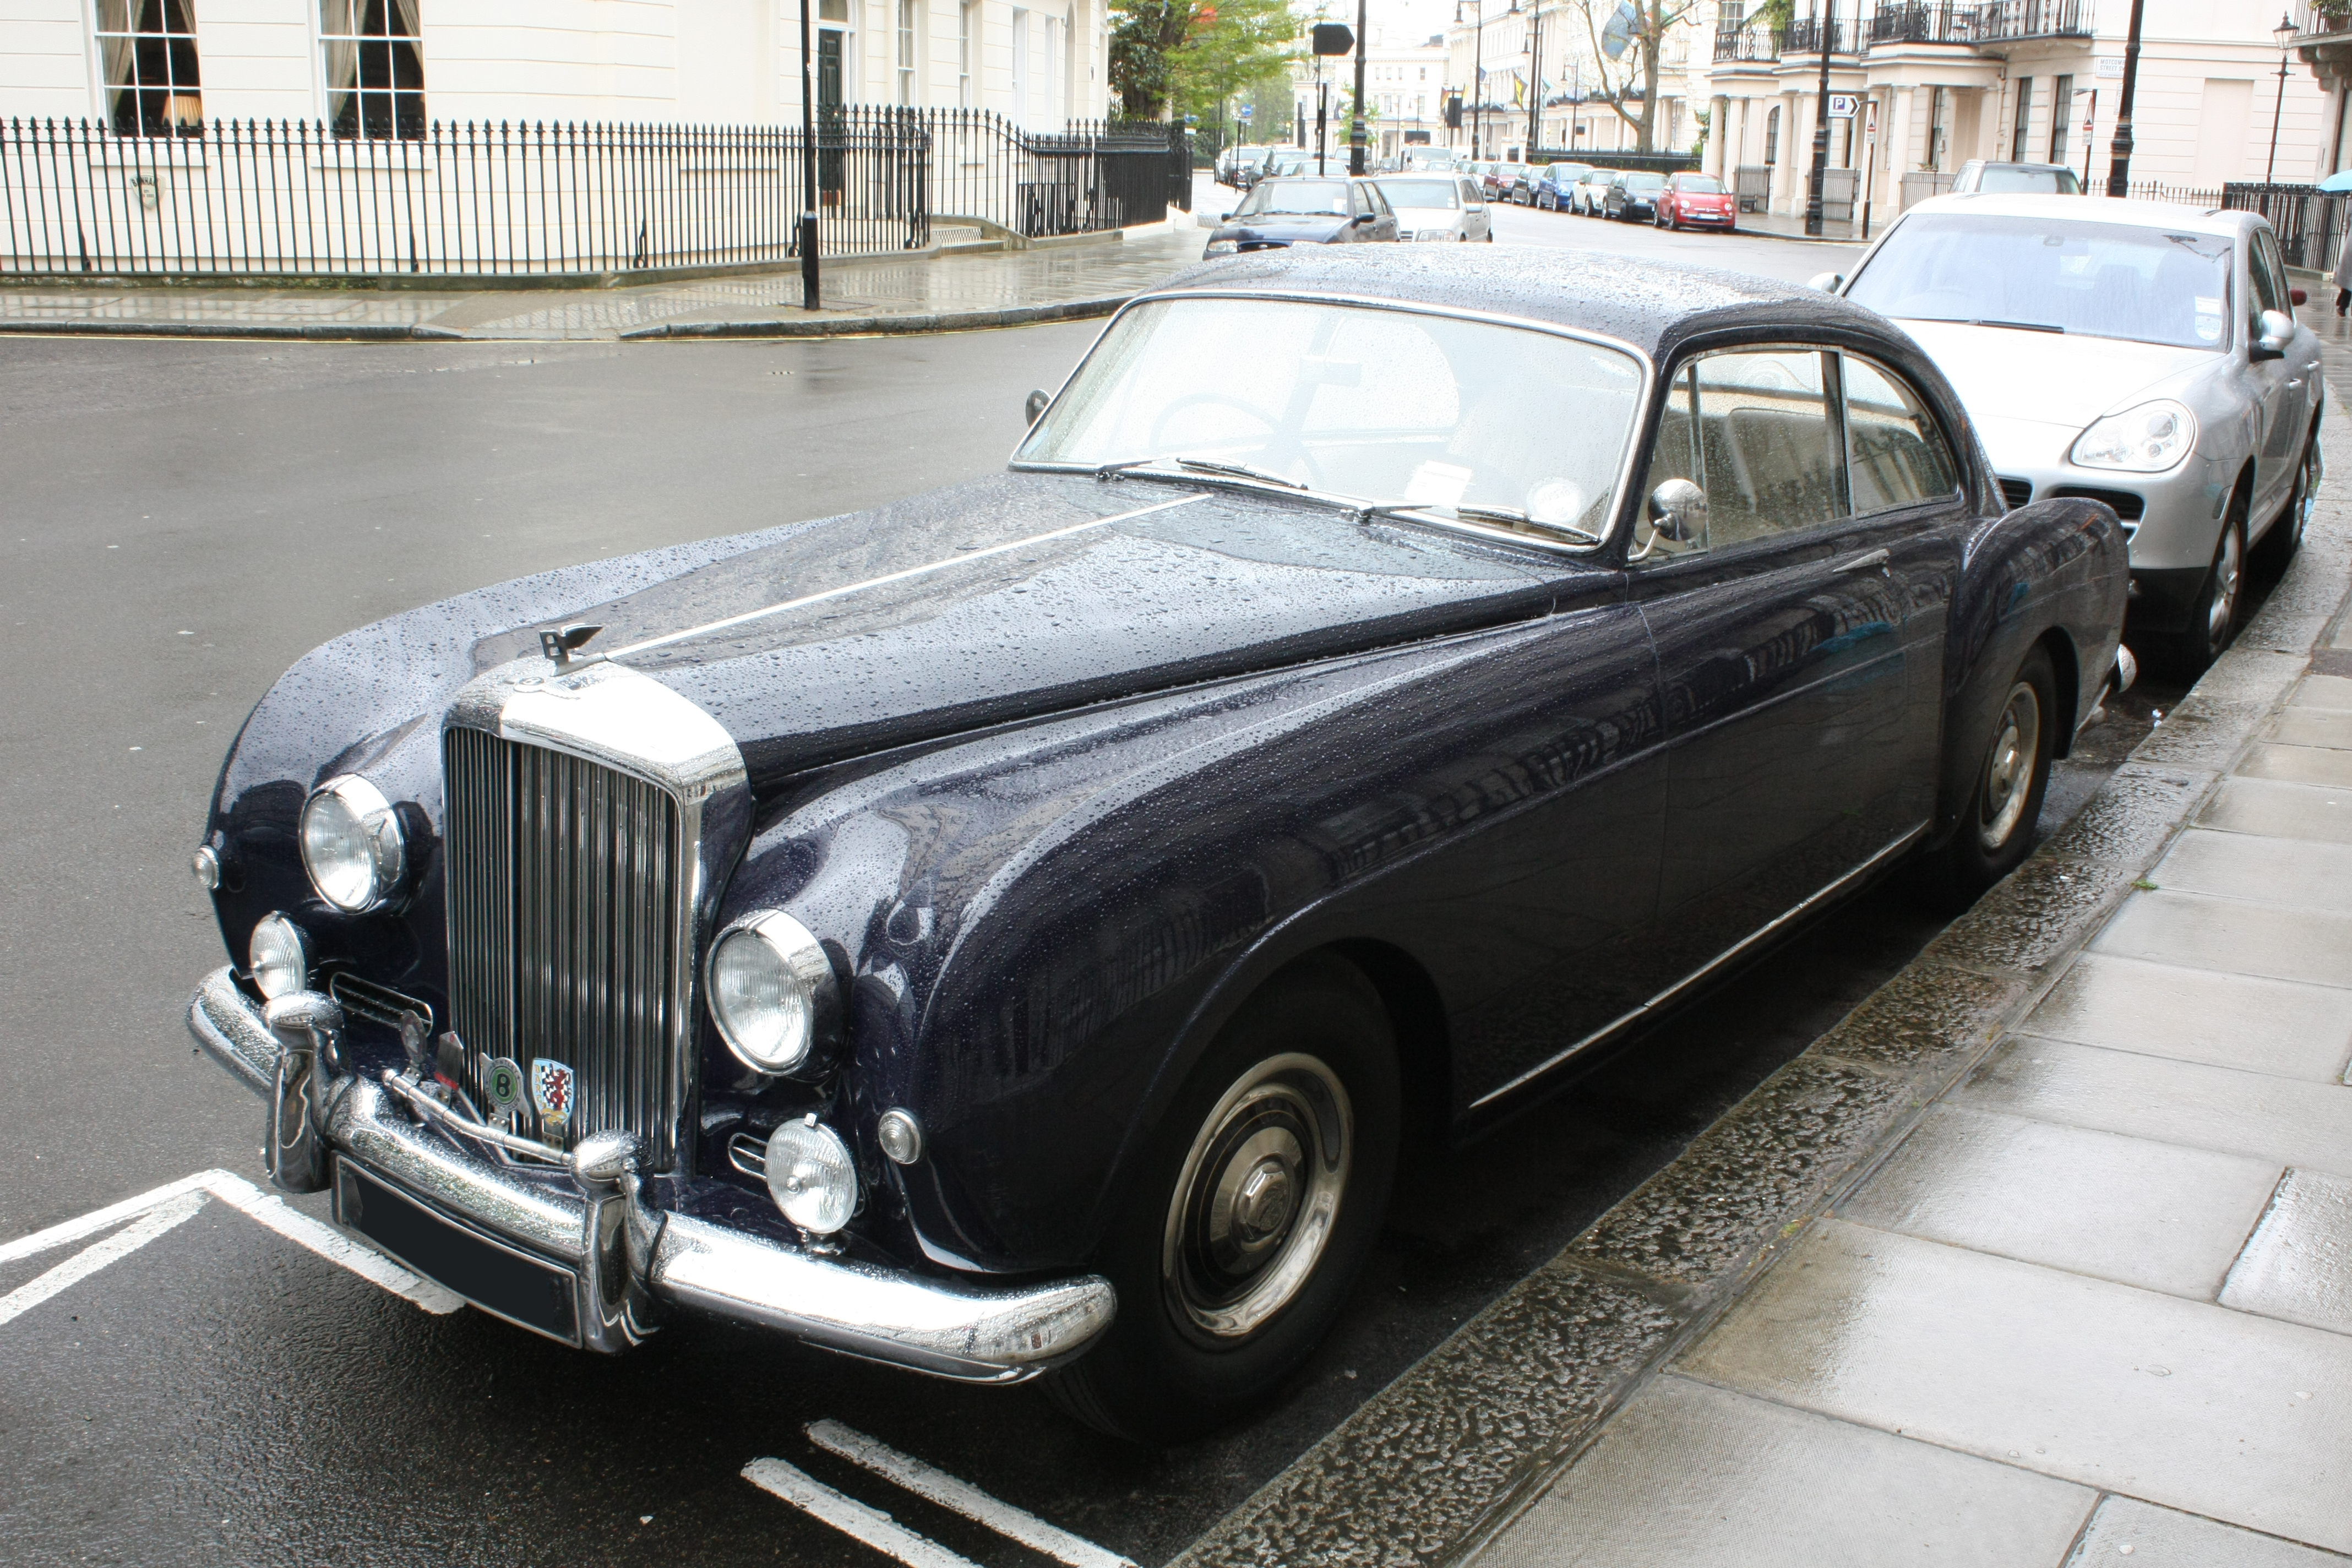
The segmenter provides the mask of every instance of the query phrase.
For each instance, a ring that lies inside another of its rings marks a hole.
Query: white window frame
[[[307,13],[310,38],[310,54],[317,116],[331,129],[332,115],[330,87],[326,76],[325,46],[331,39],[359,36],[329,34],[324,29],[320,0],[302,0]],[[415,35],[398,36],[412,39],[422,67],[424,52],[422,12],[424,0],[419,0],[419,17]],[[428,103],[426,121],[429,125],[429,89],[419,91],[416,96]],[[350,0],[354,6],[363,5],[363,0]],[[387,18],[396,15],[387,4]]]
[[[898,102],[902,105],[913,105],[919,101],[919,89],[918,67],[920,11],[918,0],[896,0],[894,23],[894,76]]]
[[[139,38],[140,33],[101,31],[98,0],[85,0],[86,39],[94,118],[112,134],[113,114],[109,100],[105,59],[105,39],[111,37]],[[196,58],[198,79],[194,85],[198,101],[198,125],[202,121],[202,49],[195,11],[199,0],[182,0],[190,30],[187,34],[152,34],[145,37],[186,39]],[[134,26],[144,0],[125,0],[125,19]],[[125,89],[136,93],[137,87]]]
[[[972,60],[975,43],[975,22],[982,0],[958,0],[958,105],[967,109],[974,107]]]

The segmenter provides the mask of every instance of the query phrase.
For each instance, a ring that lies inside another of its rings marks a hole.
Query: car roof
[[[1194,267],[1138,297],[1143,300],[1175,291],[1382,300],[1488,313],[1587,331],[1619,340],[1657,358],[1694,333],[1722,328],[1831,326],[1881,341],[1907,363],[1918,353],[1907,338],[1878,314],[1832,295],[1792,283],[1712,268],[1659,263],[1654,258],[1538,247],[1383,246],[1380,247],[1302,247],[1251,252]]]
[[[1974,214],[1990,216],[2063,216],[2079,220],[2166,231],[2234,237],[2252,228],[2260,215],[2243,211],[2210,209],[2149,200],[2116,199],[2099,195],[1975,193],[1934,197],[1912,205],[1903,216],[1906,218],[1915,214]]]

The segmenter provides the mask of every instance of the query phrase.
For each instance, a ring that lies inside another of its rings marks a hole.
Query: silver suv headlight
[[[2079,437],[2068,457],[2078,467],[2153,474],[2177,467],[2195,448],[2200,426],[2189,407],[2170,399],[2158,399],[2096,421]]]
[[[1230,239],[1216,239],[1209,242],[1204,250],[1204,258],[1234,254],[1237,249],[1237,241]]]
[[[709,965],[711,1014],[729,1049],[747,1066],[761,1073],[802,1078],[818,1077],[831,1066],[840,1039],[842,1008],[834,970],[818,940],[789,914],[767,910],[735,922],[714,944]]]
[[[357,775],[342,775],[322,784],[304,802],[299,823],[300,850],[305,868],[315,889],[325,901],[346,913],[363,913],[384,907],[400,896],[410,862],[397,810],[375,786]]]

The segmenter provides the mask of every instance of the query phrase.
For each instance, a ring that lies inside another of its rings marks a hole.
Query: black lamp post
[[[1529,90],[1528,151],[1526,156],[1531,160],[1541,144],[1539,118],[1542,96],[1541,58],[1541,12],[1539,0],[1531,9],[1529,42]]]
[[[817,171],[812,38],[808,0],[800,0],[799,24],[803,59],[802,78],[803,133],[803,209],[799,218],[797,241],[800,253],[804,310],[819,310],[821,296],[818,248]]]
[[[2111,144],[2111,159],[2106,195],[2112,198],[2123,198],[2128,195],[2130,160],[2134,146],[2132,123],[2145,0],[2132,0],[2125,54],[2125,62],[2116,129]]]
[[[2288,79],[2288,47],[2297,30],[2290,16],[2283,14],[2281,22],[2272,32],[2281,50],[2281,60],[2277,74],[2279,82],[2274,106],[2273,121],[2264,184],[2273,183],[2284,89]]]
[[[1826,12],[1816,41],[1821,56],[1811,168],[1804,232],[1810,237],[1821,237],[1823,232],[1824,193],[1830,150],[1829,107],[1830,57],[1834,29],[1834,0],[1825,0]]]
[[[1357,26],[1354,89],[1355,103],[1350,132],[1350,174],[1360,177],[1367,174],[1367,140],[1366,110],[1367,58],[1369,45],[1368,0],[1359,0],[1359,19]]]

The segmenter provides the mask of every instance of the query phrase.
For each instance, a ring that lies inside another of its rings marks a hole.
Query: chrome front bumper
[[[1031,1376],[1084,1350],[1110,1323],[1116,1305],[1112,1286],[1098,1276],[997,1289],[919,1276],[798,1248],[646,1204],[625,1134],[600,1134],[583,1141],[569,1163],[540,1175],[487,1156],[411,1110],[409,1085],[313,1066],[296,1103],[289,1095],[290,1054],[225,966],[205,977],[193,996],[187,1023],[199,1046],[271,1102],[269,1127],[273,1174],[282,1142],[314,1135],[322,1159],[350,1162],[446,1222],[520,1252],[572,1279],[578,1345],[619,1352],[650,1333],[668,1309],[754,1323],[835,1351],[960,1380],[1010,1384]]]

